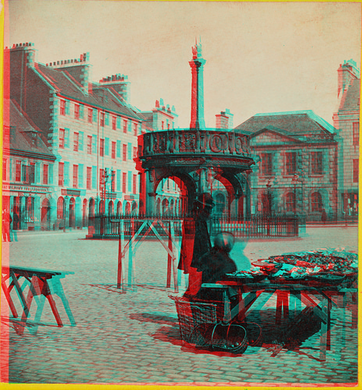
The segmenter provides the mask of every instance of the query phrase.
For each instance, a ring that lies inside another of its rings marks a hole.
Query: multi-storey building
[[[51,209],[55,207],[56,202],[52,195],[52,190],[54,179],[54,162],[56,158],[46,145],[42,132],[37,128],[20,108],[16,102],[5,98],[3,102],[4,114],[3,141],[3,160],[2,173],[3,183],[2,187],[3,193],[3,208],[9,211],[12,217],[12,226],[13,230],[32,229],[51,229]]]
[[[82,54],[79,59],[52,62],[44,65],[35,61],[35,51],[32,43],[15,45],[5,51],[5,57],[9,64],[10,74],[4,76],[10,80],[10,96],[29,117],[40,130],[46,139],[50,151],[56,157],[53,173],[53,190],[52,197],[55,203],[50,205],[50,219],[55,226],[61,226],[62,222],[71,227],[81,227],[87,225],[87,217],[99,213],[130,213],[139,209],[139,177],[134,160],[137,155],[137,137],[142,131],[142,121],[136,112],[127,102],[129,94],[129,83],[126,77],[120,74],[102,79],[98,84],[90,80],[89,54]]]
[[[359,153],[360,101],[360,74],[353,60],[349,60],[340,65],[338,72],[338,90],[337,92],[339,101],[337,111],[333,116],[333,122],[338,134],[339,149],[338,178],[339,213],[345,217],[357,216],[358,210],[358,190],[359,168]]]
[[[329,219],[336,218],[338,209],[337,188],[337,176],[338,144],[335,138],[335,128],[311,111],[288,112],[264,114],[257,114],[235,128],[235,131],[239,131],[250,136],[250,143],[254,153],[259,156],[260,160],[250,177],[251,197],[251,213],[295,213],[299,215],[305,215],[308,220],[321,220],[322,211],[325,210]]]
[[[184,205],[186,205],[186,193],[183,182],[170,178],[162,180],[157,189],[156,198],[156,211],[157,215],[179,215],[183,210]],[[158,131],[171,130],[178,127],[178,116],[174,106],[170,107],[169,103],[166,106],[162,98],[160,100],[156,100],[155,105],[152,111],[142,112],[137,112],[140,118],[143,120],[142,127],[142,132]],[[141,177],[145,180],[145,176]]]

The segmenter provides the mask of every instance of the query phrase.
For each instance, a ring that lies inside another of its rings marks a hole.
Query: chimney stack
[[[352,60],[348,60],[350,61],[344,61],[343,65],[341,64],[338,70],[338,91],[337,93],[339,98],[342,94],[343,94],[346,88],[350,85],[353,80],[359,78],[359,71],[356,65],[356,62]]]

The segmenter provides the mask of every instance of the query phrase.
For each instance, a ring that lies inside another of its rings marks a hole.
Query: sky
[[[37,52],[37,61],[42,63],[78,58],[81,53],[90,52],[91,81],[98,81],[104,77],[119,73],[127,75],[130,82],[130,103],[142,110],[149,111],[155,107],[155,101],[162,98],[165,104],[174,105],[179,116],[178,123],[180,127],[188,127],[190,123],[191,101],[191,72],[189,64],[195,39],[201,37],[203,56],[206,61],[204,69],[205,122],[207,127],[215,127],[215,115],[228,108],[234,116],[234,127],[258,113],[311,110],[333,125],[332,116],[337,106],[337,69],[344,60],[354,59],[360,68],[361,52],[361,3],[239,2],[91,1],[35,0],[9,0],[6,11],[5,45],[23,42],[32,42]]]

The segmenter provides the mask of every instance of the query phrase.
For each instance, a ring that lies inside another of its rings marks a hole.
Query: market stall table
[[[64,271],[55,271],[40,269],[35,269],[13,266],[8,267],[2,266],[2,275],[1,286],[10,308],[12,314],[14,318],[12,320],[18,318],[18,314],[13,300],[10,293],[14,287],[19,298],[23,311],[21,319],[15,325],[15,329],[19,336],[23,334],[30,312],[31,304],[34,297],[37,304],[37,310],[35,316],[33,329],[36,333],[46,298],[50,305],[53,314],[59,327],[63,327],[63,323],[61,319],[52,294],[59,296],[63,304],[68,317],[72,326],[76,325],[75,321],[67,300],[60,280],[69,274],[74,274],[74,272]],[[27,284],[29,287],[27,298],[23,295]],[[25,278],[21,287],[19,280]]]
[[[224,322],[230,322],[237,318],[238,322],[243,322],[248,315],[253,304],[258,301],[261,303],[261,308],[275,293],[277,296],[276,319],[276,324],[280,323],[281,311],[284,310],[284,316],[288,318],[289,314],[288,308],[289,294],[293,295],[306,306],[297,318],[289,319],[289,323],[288,332],[285,337],[291,336],[296,329],[301,318],[312,311],[321,321],[320,354],[320,360],[326,360],[326,350],[330,350],[330,326],[331,310],[332,306],[337,304],[333,300],[334,296],[344,294],[349,291],[353,293],[355,289],[344,289],[339,291],[338,286],[333,286],[320,284],[316,286],[291,281],[283,283],[268,280],[255,283],[242,280],[238,281],[236,277],[216,283],[206,283],[202,284],[202,288],[211,289],[219,288],[224,290]],[[239,302],[235,307],[230,310],[230,304],[226,290],[231,288],[237,289],[239,297]],[[261,299],[263,294],[267,294],[267,298]]]

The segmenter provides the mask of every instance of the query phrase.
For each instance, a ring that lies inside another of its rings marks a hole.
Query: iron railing
[[[242,220],[234,218],[213,217],[208,221],[209,235],[214,236],[221,231],[227,231],[231,232],[237,237],[270,237],[295,237],[299,235],[299,220],[297,216],[277,215],[254,215],[248,219]],[[174,235],[181,237],[182,233],[182,223],[184,219],[190,217],[185,215],[175,216],[147,216],[143,215],[127,216],[110,216],[98,215],[89,218],[88,238],[117,238],[122,232],[125,237],[130,237],[133,233],[138,231],[145,220],[154,221],[154,226],[159,234],[163,236],[167,234],[164,229],[164,226],[169,227],[170,222],[173,222]],[[144,233],[148,230],[148,226],[144,226],[142,233]],[[152,231],[148,234],[152,237],[154,234]]]

